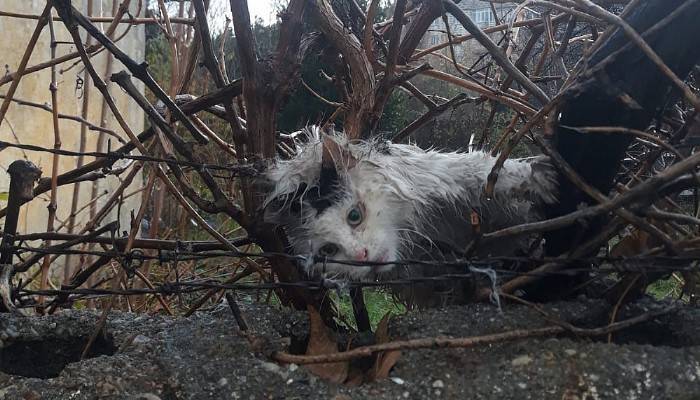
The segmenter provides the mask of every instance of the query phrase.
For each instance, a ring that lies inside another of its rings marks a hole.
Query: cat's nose
[[[356,252],[355,257],[356,261],[366,261],[368,258],[368,250],[365,248]]]

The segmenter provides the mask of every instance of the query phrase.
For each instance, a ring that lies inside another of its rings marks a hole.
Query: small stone
[[[18,337],[19,335],[19,333],[14,326],[8,326],[6,330],[4,331],[7,333],[8,337],[14,339]]]
[[[265,370],[269,372],[272,372],[277,373],[280,371],[280,367],[276,364],[268,362],[261,362],[261,367]]]
[[[160,400],[162,399],[158,396],[152,393],[141,393],[143,394],[139,394],[134,398],[137,400]]]
[[[512,360],[511,364],[513,367],[517,367],[524,366],[530,364],[533,360],[530,356],[526,355],[523,355]]]
[[[634,364],[632,367],[632,369],[638,372],[642,372],[645,371],[645,367],[643,365],[639,364]]]
[[[435,388],[444,388],[444,384],[442,380],[437,380],[433,382],[432,387]]]
[[[144,344],[152,341],[152,339],[144,335],[140,334],[136,336],[135,336],[133,340],[132,339],[132,344],[138,345],[140,344]]]
[[[23,394],[23,399],[26,400],[41,400],[41,395],[35,391],[32,390]]]
[[[228,385],[228,380],[225,378],[221,378],[217,383],[217,384],[219,387],[223,387]]]
[[[398,377],[390,377],[390,378],[394,383],[400,385],[402,385],[406,382],[404,380]]]
[[[567,349],[564,351],[566,355],[571,356],[573,356],[577,354],[577,351],[573,349]]]
[[[403,392],[402,396],[405,398],[409,398],[410,394],[408,391],[404,391],[406,392]]]
[[[520,382],[522,383],[518,383],[517,386],[521,389],[525,389],[527,388],[527,384]]]
[[[296,371],[299,367],[297,364],[290,364],[288,367],[289,371],[292,372]]]
[[[287,380],[286,383],[288,385],[292,384],[293,383],[293,379],[291,378]]]

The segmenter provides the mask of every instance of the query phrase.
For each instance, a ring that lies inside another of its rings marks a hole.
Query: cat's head
[[[366,142],[351,144],[343,134],[323,134],[316,128],[309,128],[308,143],[300,148],[297,155],[289,160],[278,160],[268,172],[267,177],[274,186],[265,203],[267,220],[284,226],[296,253],[315,257],[317,261],[312,264],[310,273],[357,280],[369,277],[389,271],[393,265],[349,265],[327,260],[388,263],[398,258],[400,239],[399,229],[403,210],[400,202],[396,201],[385,177],[373,161],[377,151],[375,144]]]

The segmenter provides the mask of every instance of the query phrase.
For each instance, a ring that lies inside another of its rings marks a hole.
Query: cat
[[[278,158],[265,174],[272,187],[264,203],[266,220],[284,227],[295,254],[308,256],[307,272],[309,276],[358,281],[400,276],[430,275],[433,268],[421,267],[392,262],[406,259],[451,260],[469,245],[474,235],[470,216],[475,210],[480,220],[479,228],[484,232],[538,218],[537,205],[556,202],[556,173],[543,156],[525,160],[506,160],[499,173],[493,197],[488,199],[483,195],[488,175],[497,159],[486,152],[446,152],[427,150],[408,144],[398,144],[379,140],[351,141],[341,132],[324,133],[317,125],[305,128],[306,143],[298,144],[295,155],[289,159]],[[520,240],[509,240],[479,248],[478,256],[505,255],[525,246]]]

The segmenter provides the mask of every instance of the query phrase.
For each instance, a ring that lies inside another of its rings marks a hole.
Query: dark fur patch
[[[305,205],[314,208],[319,214],[334,204],[338,196],[336,196],[338,189],[337,181],[333,182],[325,182],[326,186],[324,191],[324,186],[317,186],[309,187],[304,183],[301,184],[292,197],[290,203],[289,209],[292,214],[299,215],[302,213],[302,209]]]
[[[339,177],[337,171],[334,167],[322,167],[319,179],[319,187],[311,189],[306,195],[312,207],[313,207],[320,213],[332,205],[337,193],[339,186]]]

